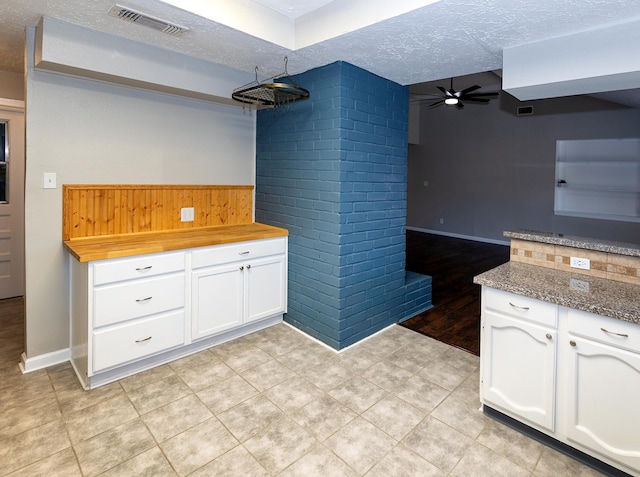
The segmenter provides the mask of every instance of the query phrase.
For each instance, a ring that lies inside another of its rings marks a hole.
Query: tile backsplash
[[[630,283],[640,284],[640,257],[626,256],[608,252],[595,251],[578,248],[535,242],[512,238],[510,250],[511,260],[514,261],[566,271],[571,273],[580,274]],[[570,257],[578,257],[590,260],[590,270],[584,270],[570,267]]]

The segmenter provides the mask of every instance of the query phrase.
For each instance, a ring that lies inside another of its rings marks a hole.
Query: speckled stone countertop
[[[523,263],[510,261],[498,267],[474,277],[474,283],[572,308],[635,323],[640,325],[640,285],[626,283],[571,273]],[[583,291],[576,289],[575,280],[588,283],[588,291]]]
[[[622,255],[640,257],[640,244],[629,243],[610,241],[546,232],[542,232],[526,230],[516,230],[512,231],[506,231],[502,234],[506,237],[536,242],[579,248],[589,250],[600,251]]]

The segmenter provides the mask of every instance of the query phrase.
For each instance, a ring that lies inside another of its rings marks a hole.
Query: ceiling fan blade
[[[472,86],[462,90],[460,93],[461,95],[465,95],[469,93],[477,90],[481,88],[482,87],[478,85],[474,85]]]
[[[458,109],[462,109],[464,108],[464,104],[463,103],[459,101],[456,105],[457,110]]]
[[[434,102],[428,105],[430,106],[427,107],[432,108],[436,107],[443,104],[444,104],[444,100],[441,100]]]
[[[444,95],[448,97],[452,95],[443,87],[439,86],[438,86],[437,87]]]

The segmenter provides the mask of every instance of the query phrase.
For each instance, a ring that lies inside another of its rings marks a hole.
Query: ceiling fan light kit
[[[490,100],[499,96],[499,92],[481,93],[474,92],[482,87],[478,85],[474,85],[459,91],[453,90],[453,78],[450,79],[450,88],[446,89],[441,86],[437,86],[438,90],[442,93],[442,97],[428,106],[431,108],[444,104],[448,106],[456,106],[457,109],[464,109],[464,103],[479,104],[487,104]]]

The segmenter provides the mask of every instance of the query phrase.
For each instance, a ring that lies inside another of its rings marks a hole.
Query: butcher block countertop
[[[83,262],[178,250],[244,241],[264,239],[288,236],[288,230],[281,228],[254,222],[250,224],[193,228],[189,229],[158,232],[150,232],[79,238],[74,239],[63,242],[65,247],[78,261]]]

